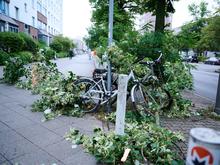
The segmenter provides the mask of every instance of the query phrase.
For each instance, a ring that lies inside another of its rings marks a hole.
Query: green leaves
[[[116,135],[114,132],[110,132],[106,133],[99,129],[95,129],[93,137],[83,135],[74,129],[66,136],[68,140],[72,141],[75,145],[77,141],[79,145],[82,144],[85,149],[90,153],[94,155],[98,161],[109,164],[119,164],[124,152],[126,148],[130,148],[131,151],[125,164],[129,164],[133,165],[136,162],[142,163],[146,163],[144,157],[148,159],[149,163],[161,165],[168,164],[174,164],[180,159],[178,156],[178,151],[173,149],[174,145],[177,141],[182,140],[182,136],[180,134],[174,133],[166,129],[159,127],[155,125],[145,123],[139,124],[134,122],[130,123],[127,123],[125,129],[125,135],[123,136]]]
[[[33,64],[32,71],[30,71],[26,83],[22,83],[17,86],[24,87],[27,89],[31,89],[33,93],[36,93],[41,95],[42,96],[40,100],[36,101],[32,106],[32,111],[44,111],[47,109],[51,109],[52,111],[49,115],[45,115],[46,119],[53,118],[58,115],[61,114],[72,116],[80,117],[84,114],[83,113],[80,108],[81,107],[77,104],[79,101],[79,95],[78,93],[79,91],[75,85],[74,87],[74,81],[76,80],[76,76],[71,72],[66,76],[65,76],[57,70],[56,66],[57,65],[48,61],[47,63],[37,63]],[[33,86],[33,79],[35,83]]]
[[[14,84],[19,81],[19,78],[25,75],[26,71],[25,67],[24,69],[24,64],[22,60],[20,58],[16,57],[14,58],[10,58],[7,62],[6,60],[5,65],[3,69],[3,80],[7,83]]]

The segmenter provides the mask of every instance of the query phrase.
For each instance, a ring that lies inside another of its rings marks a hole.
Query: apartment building
[[[63,0],[0,0],[0,32],[6,31],[17,32],[24,32],[32,36],[33,38],[41,40],[49,44],[51,39],[55,35],[62,34],[62,26],[63,4]]]
[[[142,15],[137,16],[136,21],[137,29],[141,32],[143,32],[143,28],[146,24],[150,25],[149,28],[150,31],[153,31],[155,27],[156,18],[157,17],[151,14],[153,13],[148,12],[150,13],[146,13]],[[171,30],[172,28],[172,14],[169,15],[169,16],[165,18],[165,22],[166,28],[167,29]]]

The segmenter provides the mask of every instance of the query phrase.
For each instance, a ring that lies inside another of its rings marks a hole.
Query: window
[[[45,17],[46,16],[47,12],[46,8],[44,6],[42,13]]]
[[[38,29],[42,29],[42,24],[38,19]]]
[[[27,3],[24,3],[25,12],[27,13]]]
[[[18,27],[14,26],[10,24],[9,26],[9,30],[10,32],[14,32],[18,33]]]
[[[35,8],[35,0],[32,0],[32,8]]]
[[[6,15],[9,15],[9,4],[10,3],[6,2],[6,0],[0,0],[0,13],[2,13]]]
[[[46,24],[42,23],[42,29],[45,30],[46,30]]]
[[[32,17],[32,26],[35,27],[35,17]]]
[[[41,14],[42,12],[42,7],[39,1],[37,4],[37,9]]]
[[[26,34],[30,34],[30,26],[26,24],[25,25],[24,31]]]
[[[15,7],[15,17],[18,21],[19,19],[19,8],[17,7]]]

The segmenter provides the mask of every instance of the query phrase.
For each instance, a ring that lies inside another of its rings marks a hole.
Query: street
[[[214,102],[215,102],[217,92],[218,76],[219,74],[214,71],[220,68],[220,66],[209,65],[203,64],[195,64],[197,68],[196,70],[192,70],[191,73],[193,74],[194,82],[194,89],[197,94],[210,100]]]
[[[78,76],[82,76],[91,77],[92,75],[92,73],[95,68],[94,60],[89,58],[89,56],[85,54],[81,55],[77,55],[71,59],[67,58],[65,58],[59,59],[52,61],[56,63],[59,71],[65,74],[66,74],[69,72],[67,71],[71,71]]]

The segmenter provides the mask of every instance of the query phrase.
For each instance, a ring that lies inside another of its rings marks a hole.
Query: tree
[[[70,38],[66,37],[61,36],[63,35],[57,35],[59,36],[55,36],[53,39],[52,43],[50,45],[51,48],[58,52],[64,51],[62,52],[68,52],[70,49],[75,47],[75,46],[73,42]]]
[[[207,3],[203,1],[198,5],[194,4],[194,3],[188,6],[189,11],[194,18],[192,21],[185,25],[181,27],[181,32],[176,36],[179,38],[180,44],[180,49],[186,51],[188,54],[188,50],[190,49],[194,49],[197,53],[201,53],[204,50],[199,43],[200,40],[202,36],[202,30],[208,23],[208,18],[206,18],[210,12],[207,8]]]
[[[88,32],[89,36],[84,39],[88,46],[92,49],[102,46],[107,47],[108,35],[108,11],[109,5],[107,1],[99,0],[90,0],[90,3],[93,9],[92,18],[91,20],[93,24],[91,28],[88,29]],[[113,30],[114,31],[113,36],[114,42],[118,42],[122,40],[125,36],[126,32],[133,31],[133,25],[134,27],[133,20],[131,20],[135,17],[131,13],[138,8],[138,5],[134,5],[137,3],[132,3],[132,1],[122,0],[115,0],[114,5],[114,20],[113,25],[114,23]]]
[[[199,41],[198,46],[206,50],[215,51],[220,51],[220,16],[216,16],[210,19],[210,23],[204,28],[202,30],[201,40]]]
[[[188,8],[191,14],[194,18],[195,21],[197,21],[206,17],[210,12],[207,8],[208,3],[204,1],[203,1],[198,5],[197,5],[194,3],[188,6]]]
[[[155,31],[156,32],[163,32],[165,27],[165,17],[168,16],[169,13],[174,13],[175,11],[175,10],[173,6],[173,2],[179,0],[148,0],[145,5],[147,6],[147,10],[144,12],[151,12],[156,16]]]

